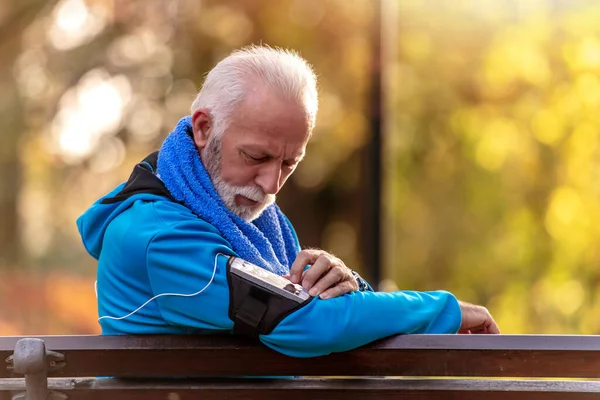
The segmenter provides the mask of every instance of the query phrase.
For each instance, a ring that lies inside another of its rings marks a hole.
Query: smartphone
[[[242,279],[246,280],[268,291],[285,297],[298,303],[302,303],[310,298],[309,294],[301,285],[293,283],[287,279],[262,268],[238,257],[233,257],[230,261],[230,273],[234,274]]]

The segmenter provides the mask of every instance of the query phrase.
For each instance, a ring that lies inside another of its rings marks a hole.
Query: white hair
[[[307,113],[310,128],[314,128],[318,106],[317,81],[316,76],[310,64],[295,51],[265,46],[252,45],[235,51],[216,65],[208,74],[198,94],[191,107],[191,115],[200,108],[209,109],[213,120],[213,130],[214,136],[221,136],[227,128],[230,118],[238,104],[242,101],[247,90],[247,86],[257,80],[261,81],[287,99],[296,100],[302,103]]]

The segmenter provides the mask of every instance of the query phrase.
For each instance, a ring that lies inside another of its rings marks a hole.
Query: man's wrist
[[[352,275],[353,275],[357,282],[359,288],[358,291],[373,291],[373,290],[367,281],[360,276],[356,271],[352,270],[351,271]]]

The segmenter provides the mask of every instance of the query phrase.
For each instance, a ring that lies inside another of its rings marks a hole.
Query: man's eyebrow
[[[263,148],[259,146],[249,145],[243,145],[239,146],[239,149],[245,152],[247,151],[252,152],[271,157],[272,155],[267,151]]]
[[[260,146],[251,145],[248,145],[244,146],[240,146],[241,151],[246,151],[255,152],[270,158],[276,158],[274,155]],[[299,163],[305,156],[305,152],[302,152],[302,153],[292,158],[286,159],[286,161],[292,161],[295,163]]]

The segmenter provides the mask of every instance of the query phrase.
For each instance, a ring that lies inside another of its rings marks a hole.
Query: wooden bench
[[[6,368],[0,368],[0,399],[46,400],[73,399],[145,399],[179,400],[190,399],[275,399],[279,400],[310,399],[532,399],[600,399],[600,382],[592,379],[600,377],[600,336],[547,336],[407,335],[388,338],[356,350],[317,358],[303,359],[284,356],[256,342],[230,336],[42,336],[36,338],[0,337],[0,356],[7,361]],[[296,379],[239,378],[239,376],[304,376]],[[93,378],[116,375],[121,378]]]

